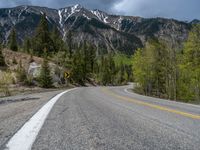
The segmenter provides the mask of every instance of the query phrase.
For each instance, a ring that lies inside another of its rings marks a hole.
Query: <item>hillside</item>
[[[172,43],[181,43],[187,39],[192,24],[196,23],[198,21],[194,21],[190,23],[183,22],[171,19],[159,18],[154,18],[150,19],[138,17],[130,16],[123,16],[111,15],[107,13],[103,12],[99,10],[89,10],[79,5],[72,6],[59,9],[53,9],[44,7],[32,6],[19,6],[14,8],[10,8],[0,9],[0,34],[1,40],[5,43],[7,42],[10,32],[14,26],[17,31],[18,42],[22,43],[25,37],[28,37],[33,35],[38,24],[40,19],[41,14],[46,14],[49,26],[51,28],[56,25],[62,35],[63,38],[66,42],[69,31],[72,31],[72,37],[73,43],[79,45],[85,41],[92,43],[97,47],[99,54],[106,50],[107,51],[122,52],[126,54],[133,54],[136,49],[143,46],[146,41],[150,38],[156,37],[162,39],[164,39]]]
[[[4,85],[5,84],[9,90],[10,94],[15,95],[15,94],[23,92],[27,93],[32,92],[30,93],[41,91],[46,91],[46,89],[40,88],[39,87],[37,81],[35,80],[37,77],[39,73],[44,59],[39,57],[33,56],[30,55],[22,52],[15,52],[8,49],[4,49],[3,52],[6,64],[6,69],[1,69],[0,67],[0,84]],[[66,69],[63,68],[56,65],[52,62],[50,60],[49,65],[50,69],[53,80],[53,85],[54,83],[55,87],[49,90],[55,90],[53,89],[57,87],[61,88],[64,84],[62,86],[58,84],[61,82],[61,78],[63,77],[63,73]],[[20,65],[23,67],[28,77],[33,77],[30,82],[31,82],[31,85],[27,85],[27,83],[25,84],[19,81],[18,72],[18,71]],[[58,76],[55,72],[55,71],[58,66],[60,69],[61,76]],[[5,95],[3,91],[2,92],[0,88],[0,97]],[[2,80],[2,77],[6,77],[4,78]]]

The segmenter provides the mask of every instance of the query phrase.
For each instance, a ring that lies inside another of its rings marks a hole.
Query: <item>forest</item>
[[[152,39],[148,41],[143,49],[138,49],[133,57],[133,67],[134,81],[137,83],[136,90],[138,92],[145,95],[152,96],[174,100],[178,100],[186,102],[195,102],[200,103],[200,25],[199,25],[194,25],[192,29],[189,34],[187,41],[183,44],[183,48],[177,49],[176,43],[170,43],[166,41],[162,40]]]
[[[53,87],[52,78],[50,74],[51,67],[47,63],[52,62],[57,65],[57,69],[55,73],[58,74],[63,82],[59,84],[65,84],[64,78],[62,74],[66,69],[70,74],[70,78],[67,80],[72,84],[84,86],[88,83],[94,85],[118,85],[125,84],[133,79],[132,71],[131,56],[127,56],[120,53],[116,53],[112,52],[104,54],[99,54],[102,49],[97,50],[93,43],[89,43],[85,41],[79,44],[80,45],[73,43],[73,32],[71,31],[68,32],[66,42],[64,42],[60,32],[57,27],[50,28],[47,20],[45,14],[41,16],[40,22],[36,29],[33,37],[27,37],[21,45],[17,39],[17,30],[13,28],[9,36],[7,44],[1,46],[0,57],[0,66],[6,68],[6,65],[2,51],[4,47],[16,52],[22,52],[31,55],[30,62],[33,62],[32,57],[36,56],[44,59],[42,65],[41,69],[40,74],[37,78],[34,78],[27,73],[27,71],[22,66],[21,62],[18,63],[18,67],[16,71],[18,80],[21,84],[28,86],[34,86],[35,83],[39,83],[37,85],[43,88],[49,88]],[[16,64],[16,59],[12,61]],[[4,83],[0,84],[3,86]]]
[[[7,67],[1,50],[6,47],[13,51],[17,51],[44,58],[42,68],[39,76],[35,79],[28,75],[26,70],[25,70],[20,63],[17,70],[19,81],[28,86],[33,86],[33,80],[37,80],[39,87],[48,88],[54,87],[52,81],[50,74],[50,69],[47,62],[53,62],[58,66],[57,73],[61,75],[61,71],[59,67],[61,67],[70,71],[70,77],[69,81],[70,83],[84,86],[86,83],[90,83],[100,85],[122,85],[127,84],[127,82],[136,82],[135,92],[149,96],[154,96],[156,97],[187,102],[200,102],[200,25],[194,25],[189,34],[187,41],[183,44],[182,48],[177,48],[179,43],[171,43],[167,41],[154,38],[148,40],[144,47],[137,50],[133,56],[128,56],[124,54],[111,52],[104,54],[99,54],[99,53],[93,43],[83,42],[78,45],[74,43],[72,39],[73,35],[73,32],[69,31],[66,42],[64,42],[59,31],[55,26],[50,30],[45,15],[43,15],[33,37],[28,37],[25,39],[23,44],[19,45],[16,38],[17,31],[13,28],[7,44],[0,47],[0,67]],[[2,82],[0,86],[4,86]]]

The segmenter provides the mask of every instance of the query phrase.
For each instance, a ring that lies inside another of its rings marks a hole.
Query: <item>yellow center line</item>
[[[193,114],[185,112],[184,112],[177,110],[165,107],[158,105],[152,104],[145,102],[141,101],[126,97],[118,95],[105,88],[101,89],[104,90],[102,91],[112,96],[125,101],[131,102],[136,104],[145,106],[160,110],[165,111],[172,113],[173,113],[186,117],[194,119],[196,119],[200,120],[200,115]]]

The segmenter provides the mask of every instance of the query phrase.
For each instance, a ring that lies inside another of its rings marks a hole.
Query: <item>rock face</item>
[[[41,64],[37,64],[36,62],[31,62],[33,63],[30,63],[28,70],[28,74],[34,77],[35,78],[39,76],[41,68]]]
[[[59,9],[53,9],[44,7],[30,6],[21,6],[13,8],[0,9],[0,36],[2,41],[6,43],[9,35],[12,28],[15,27],[17,31],[18,41],[22,43],[25,37],[34,35],[35,28],[39,22],[41,14],[46,14],[47,18],[50,28],[56,25],[62,35],[64,40],[66,41],[69,30],[71,30],[73,35],[72,39],[75,44],[79,44],[84,41],[88,41],[94,43],[99,50],[99,53],[103,53],[103,51],[120,51],[127,54],[132,54],[136,48],[143,46],[147,39],[155,37],[159,38],[166,39],[170,42],[182,43],[187,38],[191,25],[200,21],[194,21],[190,23],[183,22],[171,19],[157,18],[147,19],[139,17],[129,16],[123,16],[111,15],[106,13],[99,10],[88,10],[78,4],[73,6]]]
[[[59,67],[52,63],[49,63],[49,67],[51,71],[52,80],[55,85],[59,84],[63,81],[61,81],[63,77],[63,73],[64,74],[61,70],[63,69],[61,68],[57,68]],[[37,78],[40,74],[41,68],[41,64],[35,63],[37,62],[34,62],[30,63],[30,64],[28,68],[28,74],[34,78]]]

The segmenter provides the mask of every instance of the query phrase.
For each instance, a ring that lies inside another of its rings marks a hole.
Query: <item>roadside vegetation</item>
[[[85,42],[77,44],[73,44],[73,31],[69,31],[66,35],[65,43],[59,31],[56,27],[51,27],[49,26],[45,15],[42,15],[40,21],[33,37],[26,37],[23,43],[18,43],[17,34],[17,30],[13,28],[8,38],[8,42],[2,46],[15,52],[27,54],[30,56],[29,63],[33,63],[34,61],[33,57],[38,57],[42,59],[40,73],[36,76],[30,75],[27,66],[23,61],[14,56],[12,62],[6,62],[1,48],[0,55],[0,61],[1,69],[2,73],[7,74],[6,72],[13,72],[14,75],[12,76],[13,84],[19,84],[25,86],[38,86],[42,88],[49,88],[63,86],[70,84],[77,85],[85,85],[89,84],[96,85],[117,85],[126,84],[130,79],[131,81],[133,77],[131,69],[132,67],[131,60],[128,56],[120,54],[110,53],[98,54],[102,49],[97,50],[93,43],[89,43]],[[70,78],[66,81],[63,74],[66,71],[70,73]],[[59,83],[55,85],[53,80],[55,80],[54,74],[56,74],[56,81],[59,77]],[[2,81],[2,85],[7,85],[9,91],[9,83]],[[10,66],[17,66],[13,71],[9,70]],[[52,68],[52,64],[57,67]],[[8,80],[3,78],[0,80]],[[7,86],[0,86],[5,87]]]
[[[2,52],[3,48],[0,48],[0,68],[1,72],[0,85],[1,92],[3,91],[4,95],[10,95],[9,84],[19,84],[25,86],[38,86],[44,88],[49,88],[63,86],[71,84],[76,85],[123,85],[130,81],[137,82],[135,90],[139,93],[150,96],[154,96],[174,100],[180,100],[186,102],[200,102],[200,25],[195,25],[191,31],[187,40],[182,49],[177,49],[181,43],[171,43],[165,40],[151,39],[145,44],[144,48],[137,50],[133,57],[118,53],[112,53],[112,52],[100,54],[101,48],[97,50],[93,43],[89,43],[85,42],[77,44],[73,43],[73,32],[71,29],[66,35],[65,43],[59,31],[56,27],[49,27],[45,16],[43,14],[33,37],[27,37],[22,44],[18,44],[16,36],[18,32],[14,29],[12,29],[8,43],[3,47],[10,49],[15,52],[20,52],[28,54],[30,56],[29,63],[34,63],[34,57],[41,58],[41,66],[40,73],[36,76],[29,74],[27,68],[23,65],[22,61],[14,57],[11,64],[18,66],[17,67],[14,72],[11,72]],[[66,80],[63,74],[66,71],[70,73],[70,78]],[[58,84],[54,84],[55,77],[52,76],[54,73],[59,80]],[[55,66],[52,72],[52,64]]]
[[[133,58],[133,68],[134,78],[137,85],[136,91],[142,94],[150,96],[154,96],[164,98],[175,100],[180,100],[186,102],[193,102],[200,103],[200,25],[195,25],[189,34],[188,40],[184,44],[183,49],[176,49],[176,43],[169,43],[166,41],[158,41],[157,39],[153,39],[148,41],[143,49],[138,49],[135,54]]]

